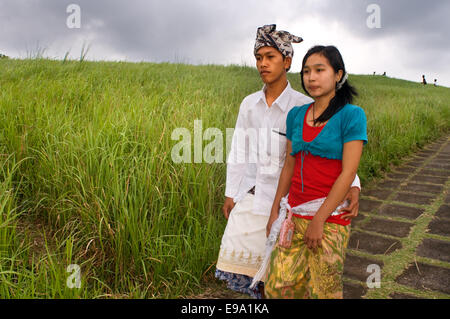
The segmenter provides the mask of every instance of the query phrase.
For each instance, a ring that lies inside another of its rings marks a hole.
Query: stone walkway
[[[363,189],[361,195],[359,216],[352,222],[352,230],[344,268],[344,298],[450,298],[450,136],[446,136],[422,149],[402,165],[395,168],[382,179]],[[377,273],[373,271],[378,267],[380,276],[379,287],[374,286]]]

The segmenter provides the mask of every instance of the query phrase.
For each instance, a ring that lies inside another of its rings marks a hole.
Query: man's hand
[[[226,197],[225,200],[225,202],[222,208],[223,213],[226,219],[230,218],[229,217],[229,215],[232,209],[234,208],[235,204],[233,200],[234,199],[230,197]]]
[[[346,220],[350,220],[358,216],[359,206],[359,199],[360,189],[357,187],[352,187],[348,193],[347,194],[344,200],[349,200],[351,204],[347,207],[339,209],[339,212],[343,212],[348,211],[349,213],[342,215],[341,218]]]

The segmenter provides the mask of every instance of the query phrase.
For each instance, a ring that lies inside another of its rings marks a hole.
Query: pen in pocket
[[[286,136],[286,134],[284,133],[273,130],[272,131],[279,134],[283,136]]]

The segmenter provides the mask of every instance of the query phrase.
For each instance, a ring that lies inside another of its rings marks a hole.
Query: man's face
[[[286,74],[286,69],[290,68],[291,61],[291,57],[284,58],[282,54],[275,48],[266,46],[259,49],[255,55],[256,61],[256,66],[260,74],[261,78],[265,84],[270,84],[275,82],[281,78],[282,76]]]

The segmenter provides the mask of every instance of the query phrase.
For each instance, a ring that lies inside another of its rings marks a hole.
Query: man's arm
[[[349,220],[358,216],[359,208],[359,197],[361,189],[360,180],[358,176],[359,175],[356,175],[354,180],[349,191],[346,195],[344,199],[349,201],[349,206],[342,208],[339,209],[339,212],[343,213],[344,212],[348,212],[347,214],[343,214],[341,217],[342,219]]]
[[[351,188],[356,187],[360,190],[358,191],[361,191],[361,187],[360,180],[357,174],[356,174],[355,178],[351,185]]]
[[[225,191],[225,201],[222,210],[226,219],[228,219],[230,211],[232,210],[235,204],[234,199],[237,195],[241,183],[244,176],[247,165],[246,160],[248,156],[248,149],[246,146],[248,143],[248,137],[242,135],[246,128],[246,118],[243,111],[244,105],[244,100],[241,104],[233,135],[230,151],[227,161],[226,186]]]

